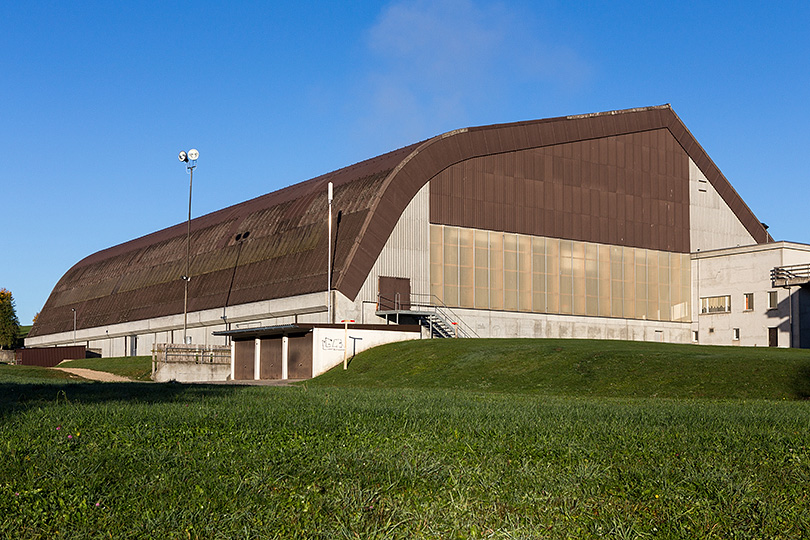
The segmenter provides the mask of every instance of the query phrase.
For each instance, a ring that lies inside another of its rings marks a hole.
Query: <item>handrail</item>
[[[459,327],[460,333],[463,337],[479,337],[472,327],[463,321],[460,316],[447,306],[435,295],[431,294],[411,293],[408,311],[421,311],[417,308],[424,308],[424,311],[432,312],[436,314],[449,326],[449,319],[456,322]],[[384,303],[388,303],[393,307],[393,311],[403,311],[401,300],[400,293],[396,293],[393,299],[378,293],[377,310],[381,311],[380,307]],[[425,298],[429,299],[427,303],[419,301],[414,301],[415,298]],[[435,303],[429,302],[435,299]]]
[[[449,312],[454,320],[458,322],[459,325],[466,329],[465,333],[470,332],[468,333],[475,337],[479,337],[472,327],[465,323],[458,314],[457,314],[450,308],[446,306],[440,298],[433,294],[412,293],[411,296],[422,297],[428,297],[429,300],[434,300],[440,305],[432,304],[427,305],[433,305],[445,311]]]
[[[787,265],[773,268],[770,272],[770,278],[772,282],[772,286],[777,286],[776,281],[785,281],[782,287],[794,285],[803,285],[810,282],[810,264],[797,264],[795,265]],[[794,280],[800,281],[797,283],[790,283]]]
[[[789,265],[772,268],[771,273],[772,279],[777,278],[787,279],[794,278],[802,278],[806,277],[810,278],[810,264],[800,264],[796,265]]]

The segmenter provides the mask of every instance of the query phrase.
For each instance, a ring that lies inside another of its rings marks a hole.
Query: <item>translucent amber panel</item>
[[[491,309],[499,310],[503,308],[503,237],[502,233],[491,232],[489,236],[490,238],[490,305]]]
[[[522,311],[532,311],[532,240],[529,236],[520,235],[518,238],[518,296],[519,309]]]
[[[430,225],[430,291],[449,306],[487,309],[499,309],[612,317],[629,317],[642,319],[688,321],[691,317],[691,263],[689,255],[624,247],[446,226]]]

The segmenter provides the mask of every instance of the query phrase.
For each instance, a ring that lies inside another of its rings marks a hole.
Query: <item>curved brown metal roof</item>
[[[759,244],[772,241],[765,229],[668,105],[653,107],[456,130],[192,220],[192,257],[188,307],[190,312],[321,291],[326,280],[326,183],[334,182],[334,287],[350,298],[355,298],[405,207],[425,184],[453,165],[476,158],[615,136],[666,129],[701,170]],[[93,254],[76,264],[57,283],[29,335],[34,337],[73,329],[72,307],[77,309],[79,329],[178,314],[183,312],[183,287],[181,277],[185,272],[186,227],[183,223]],[[235,236],[249,231],[250,235],[240,245]]]

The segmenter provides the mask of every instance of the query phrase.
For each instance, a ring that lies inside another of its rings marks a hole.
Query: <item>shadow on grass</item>
[[[794,392],[797,399],[807,400],[810,399],[810,365],[803,365],[798,368],[796,377],[794,380]]]
[[[66,403],[91,403],[116,402],[157,403],[194,401],[203,397],[210,398],[232,394],[240,388],[235,386],[173,383],[139,383],[135,382],[119,383],[109,383],[92,382],[88,383],[0,383],[0,419],[20,410],[41,404]]]

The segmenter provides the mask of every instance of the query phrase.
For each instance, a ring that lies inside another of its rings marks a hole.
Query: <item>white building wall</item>
[[[691,158],[689,159],[690,195],[690,239],[692,252],[718,249],[755,244],[755,240],[742,224]]]
[[[313,378],[344,362],[344,352],[347,360],[356,354],[373,347],[387,343],[417,339],[422,335],[418,332],[395,331],[393,326],[391,331],[386,331],[366,329],[357,329],[349,326],[348,330],[331,328],[313,328]]]
[[[793,298],[790,297],[788,289],[771,287],[770,272],[772,268],[784,265],[810,263],[810,246],[785,242],[776,242],[735,248],[696,253],[692,255],[693,277],[693,331],[698,331],[698,343],[716,345],[769,346],[769,328],[778,328],[778,347],[790,347],[791,321],[793,325],[793,343],[798,346],[798,301],[795,301],[797,288],[792,288]],[[701,298],[721,296],[731,296],[731,311],[723,313],[701,313]],[[753,294],[753,310],[745,310],[745,297],[748,293]],[[769,308],[769,292],[776,292],[777,306],[773,309]],[[734,329],[739,329],[739,340],[734,339]]]

